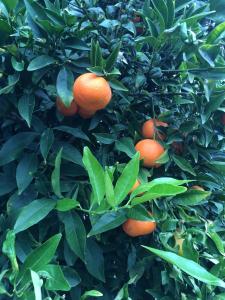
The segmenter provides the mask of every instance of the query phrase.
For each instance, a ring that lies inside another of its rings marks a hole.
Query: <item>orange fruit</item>
[[[79,107],[78,112],[79,115],[84,119],[88,119],[92,117],[95,113],[97,111],[92,111],[86,110],[82,108]]]
[[[195,185],[190,188],[192,189],[201,191],[205,191],[204,188],[200,187],[202,186]]]
[[[56,104],[57,109],[62,115],[67,116],[72,116],[76,114],[78,110],[78,107],[74,100],[71,103],[69,107],[65,106],[65,105],[59,97],[57,97]]]
[[[144,122],[144,123],[142,127],[142,134],[144,138],[153,138],[155,137],[160,139],[163,140],[166,138],[165,134],[158,132],[160,131],[156,128],[160,126],[163,127],[168,127],[168,124],[164,122],[160,121],[156,119],[151,119]]]
[[[161,165],[156,163],[156,160],[163,154],[165,150],[162,145],[158,142],[154,140],[150,139],[145,139],[140,141],[135,145],[135,147],[136,151],[140,153],[140,159],[143,159],[143,165],[146,167],[158,167]]]
[[[225,113],[223,113],[221,117],[221,121],[224,126],[225,124]]]
[[[139,185],[140,187],[140,181],[137,179],[134,184],[130,191],[129,190],[129,194],[133,192]]]
[[[152,233],[156,228],[156,222],[154,221],[143,221],[132,219],[128,219],[122,226],[124,232],[128,235],[132,237],[134,237],[146,235]]]
[[[91,73],[85,73],[77,78],[74,83],[73,90],[75,100],[79,107],[80,107],[86,110],[95,111],[100,110],[106,107],[109,102],[110,102],[112,95],[111,89],[108,82],[102,77],[95,75],[97,74]]]

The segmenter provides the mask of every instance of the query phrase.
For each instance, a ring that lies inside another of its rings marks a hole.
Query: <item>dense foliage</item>
[[[0,0],[0,142],[0,198],[1,202],[0,241],[3,254],[0,258],[0,299],[38,300],[43,299],[92,299],[96,297],[106,300],[117,299],[202,300],[225,299],[224,284],[225,272],[224,250],[225,226],[224,222],[225,178],[225,120],[224,91],[225,67],[224,52],[225,8],[222,0],[201,1],[177,0],[116,1],[92,0]],[[109,80],[113,93],[112,100],[106,109],[99,111],[90,119],[82,119],[79,115],[65,118],[57,112],[55,104],[57,95],[68,105],[73,99],[72,86],[75,78],[86,72],[93,72]],[[168,127],[162,129],[166,137],[161,143],[167,151],[160,159],[161,168],[144,168],[133,146],[142,138],[141,129],[143,122],[150,118],[156,118],[168,123]],[[131,238],[122,231],[121,226],[128,217],[143,220],[155,219],[158,228],[154,233],[141,237]],[[142,185],[135,192],[128,194],[138,175]],[[202,186],[205,191],[191,190],[192,185]],[[153,212],[153,217],[148,215],[147,210]]]

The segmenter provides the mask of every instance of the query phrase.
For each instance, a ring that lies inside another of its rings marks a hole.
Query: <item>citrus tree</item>
[[[74,299],[136,300],[143,299],[170,300],[225,299],[224,244],[225,231],[224,218],[225,161],[224,150],[225,124],[224,87],[225,71],[224,50],[225,10],[223,1],[155,0],[138,1],[70,0],[0,0],[0,118],[1,122],[0,141],[0,197],[1,201],[0,240],[2,252],[0,260],[0,299],[45,300]]]

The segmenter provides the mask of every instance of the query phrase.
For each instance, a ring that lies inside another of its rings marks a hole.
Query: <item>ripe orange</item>
[[[79,107],[78,112],[79,115],[84,119],[88,119],[92,117],[95,113],[95,111],[86,110],[82,108]]]
[[[168,124],[164,122],[160,121],[156,119],[151,119],[145,122],[144,123],[142,127],[142,134],[144,138],[153,138],[155,137],[161,139],[159,140],[164,140],[166,138],[165,134],[158,132],[160,131],[156,128],[160,126],[163,127],[168,127]]]
[[[65,105],[59,97],[57,97],[56,104],[57,109],[62,115],[67,116],[72,116],[76,114],[78,110],[78,107],[74,100],[71,103],[69,107],[65,106]]]
[[[192,189],[201,191],[205,191],[203,187],[196,185],[195,185],[190,188]]]
[[[146,235],[152,233],[156,228],[156,222],[154,221],[143,221],[132,219],[128,219],[122,226],[124,232],[128,235],[132,237],[134,237]]]
[[[221,117],[221,121],[224,126],[225,124],[225,113],[223,113]]]
[[[112,96],[111,88],[110,87],[107,81],[102,77],[100,77],[93,73],[85,73],[77,78],[74,83],[73,90],[75,100],[79,107],[80,107],[86,110],[96,111],[105,108],[110,101]]]
[[[140,181],[137,179],[134,184],[130,191],[129,190],[129,195],[131,193],[140,185]]]
[[[143,159],[143,165],[147,167],[158,167],[161,165],[156,163],[156,160],[163,154],[165,150],[162,145],[158,142],[154,140],[150,139],[146,139],[139,141],[135,146],[136,152],[137,150],[140,154],[140,159]]]

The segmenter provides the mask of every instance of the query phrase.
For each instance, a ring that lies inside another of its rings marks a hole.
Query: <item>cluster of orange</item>
[[[97,111],[106,107],[110,101],[112,97],[111,89],[108,83],[104,78],[92,73],[85,73],[76,79],[73,86],[73,92],[74,98],[69,107],[65,106],[61,99],[57,97],[56,105],[59,112],[65,116],[72,116],[78,113],[83,118],[91,118]],[[163,141],[166,137],[166,135],[160,131],[158,127],[168,127],[168,124],[156,119],[150,119],[145,122],[142,127],[142,134],[144,138],[138,142],[135,146],[136,151],[140,153],[140,159],[143,160],[143,165],[146,167],[158,167],[161,165],[156,162],[165,151],[164,147],[157,140]],[[125,233],[132,237],[142,236],[153,232],[156,228],[156,221],[143,221],[132,219],[128,219],[123,225],[122,227]],[[181,146],[177,143],[173,143],[174,152],[182,152]],[[138,179],[137,179],[130,192],[134,191],[141,183]],[[193,186],[192,189],[203,190],[204,192],[204,189],[198,186]],[[223,122],[225,125],[225,114],[224,116]]]
[[[77,78],[74,83],[73,88],[73,92],[74,98],[69,107],[65,106],[65,105],[60,98],[57,98],[56,105],[58,110],[62,115],[67,116],[72,116],[78,113],[82,118],[86,119],[91,117],[99,110],[105,108],[112,98],[112,94],[111,89],[107,81],[102,77],[97,76],[96,74],[90,73],[85,73]]]

